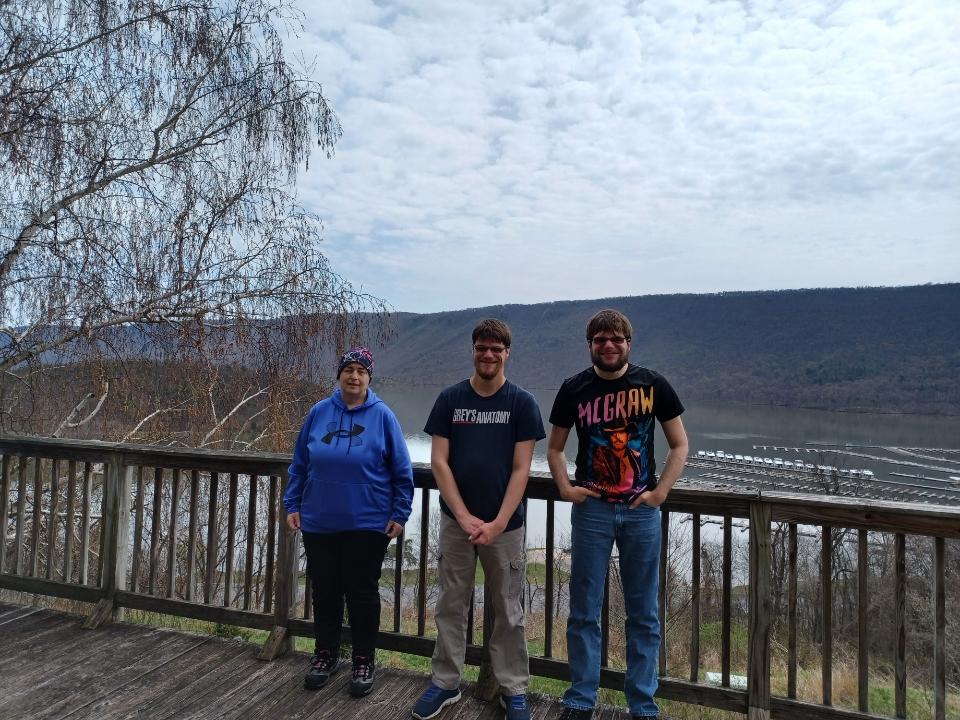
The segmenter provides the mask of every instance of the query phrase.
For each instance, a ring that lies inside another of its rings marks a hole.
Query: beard
[[[502,366],[500,364],[488,365],[479,363],[475,363],[475,371],[477,376],[484,380],[491,380],[497,377]]]
[[[626,352],[620,354],[613,358],[607,359],[597,352],[591,351],[591,358],[593,365],[604,372],[616,372],[620,370],[628,364],[628,353]]]

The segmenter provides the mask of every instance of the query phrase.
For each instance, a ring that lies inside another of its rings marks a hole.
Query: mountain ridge
[[[815,289],[628,296],[531,304],[501,304],[427,314],[395,313],[389,318],[389,339],[375,345],[378,381],[417,385],[447,385],[471,373],[470,333],[477,320],[498,316],[512,326],[514,341],[506,375],[529,388],[554,388],[590,363],[584,330],[588,318],[604,306],[622,310],[634,325],[631,361],[664,374],[685,400],[743,404],[765,404],[840,410],[949,414],[960,412],[960,283],[896,287]]]

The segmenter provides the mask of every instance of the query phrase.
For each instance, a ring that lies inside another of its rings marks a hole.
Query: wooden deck
[[[342,671],[327,688],[314,692],[304,690],[302,677],[310,657],[299,652],[268,663],[255,659],[260,647],[248,643],[118,622],[101,630],[82,630],[80,617],[37,608],[0,604],[0,717],[4,720],[39,718],[129,718],[157,720],[168,718],[201,718],[389,720],[407,719],[427,680],[423,674],[390,668],[378,669],[378,686],[364,699],[352,699],[346,691],[350,674]],[[444,711],[439,720],[498,720],[504,716],[498,704],[473,699],[468,688],[460,702]],[[550,720],[560,713],[555,699],[531,695],[532,717],[536,720]],[[628,720],[630,715],[607,708],[594,714],[598,720]]]

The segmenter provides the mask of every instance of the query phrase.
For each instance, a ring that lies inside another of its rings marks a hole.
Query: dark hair
[[[624,335],[628,340],[632,338],[633,329],[629,319],[622,313],[616,310],[610,309],[601,310],[591,317],[586,326],[586,338],[587,342],[591,342],[600,331],[615,332]]]
[[[472,343],[476,343],[478,339],[483,339],[497,341],[503,344],[506,348],[510,348],[512,339],[511,331],[508,325],[504,322],[498,319],[489,318],[479,322],[473,330],[472,335]]]

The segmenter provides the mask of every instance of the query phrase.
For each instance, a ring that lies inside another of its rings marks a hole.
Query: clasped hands
[[[456,519],[461,528],[468,536],[471,543],[477,545],[489,545],[498,536],[503,533],[506,525],[497,520],[486,522],[468,513],[464,513],[464,515]]]

